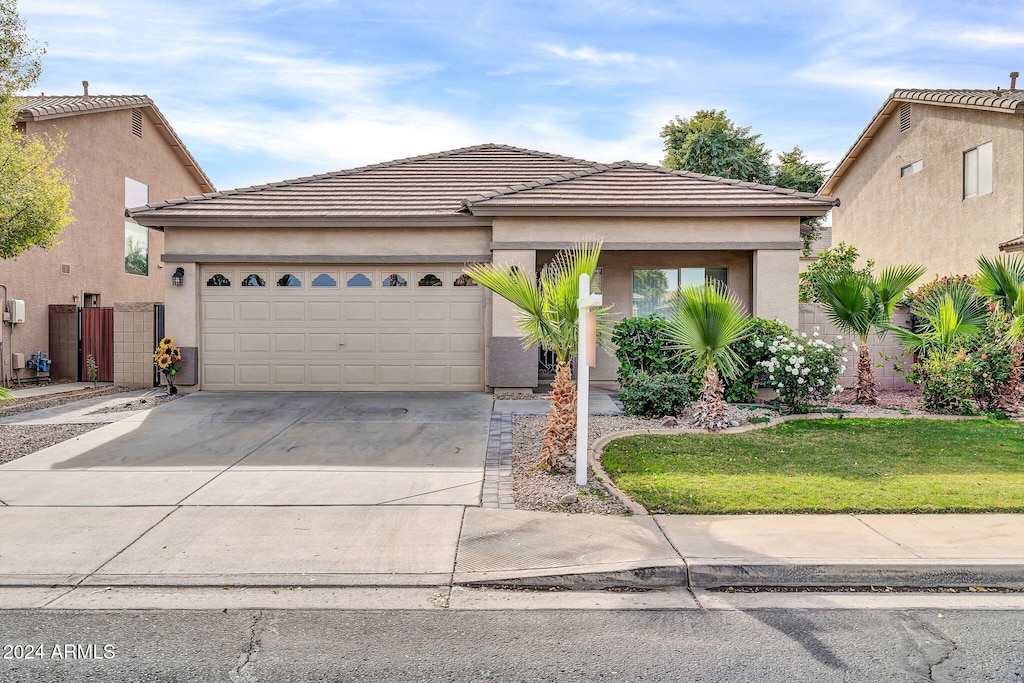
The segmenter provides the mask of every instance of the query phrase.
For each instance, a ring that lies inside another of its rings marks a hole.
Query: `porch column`
[[[791,250],[756,250],[753,254],[753,315],[760,318],[773,319],[777,318],[796,329],[799,323],[799,314],[798,285],[800,249]]]
[[[491,336],[488,341],[488,385],[496,390],[521,389],[532,389],[538,386],[538,353],[536,347],[524,351],[516,322],[516,307],[497,295],[492,295],[492,305]],[[532,275],[536,270],[536,250],[493,250],[492,259],[494,264],[514,265]]]

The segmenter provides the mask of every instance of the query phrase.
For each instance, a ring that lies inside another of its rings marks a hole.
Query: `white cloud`
[[[603,52],[589,46],[584,46],[574,49],[569,49],[563,45],[549,44],[542,44],[537,47],[543,51],[560,58],[601,66],[610,64],[631,65],[638,63],[639,59],[635,53],[629,52]]]
[[[1019,30],[1009,30],[1002,28],[989,27],[966,31],[960,34],[959,39],[961,43],[978,48],[993,48],[1020,47],[1024,46],[1024,34]]]

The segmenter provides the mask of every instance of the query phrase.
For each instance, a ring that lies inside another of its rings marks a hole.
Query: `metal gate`
[[[113,347],[114,313],[113,308],[89,307],[79,309],[79,336],[80,348],[79,381],[89,381],[87,358],[91,355],[97,364],[97,382],[112,382],[114,377]]]
[[[165,336],[165,305],[157,302],[154,306],[154,337],[152,347],[155,350],[159,345],[160,340]],[[153,377],[154,387],[161,386],[161,372],[154,364]]]

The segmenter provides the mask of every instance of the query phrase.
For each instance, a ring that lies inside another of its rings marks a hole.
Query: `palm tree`
[[[722,397],[723,387],[722,378],[731,379],[742,369],[742,361],[731,346],[746,336],[749,322],[742,303],[726,286],[716,281],[709,281],[703,285],[686,287],[676,294],[667,324],[667,334],[691,371],[703,372],[702,395],[695,407],[695,424],[710,430],[720,429],[727,425],[727,404]]]
[[[922,331],[917,333],[890,325],[884,327],[893,333],[904,348],[911,352],[930,351],[946,354],[983,331],[987,315],[987,304],[969,284],[956,282],[938,296],[928,298],[914,308],[914,315],[924,321]]]
[[[1011,344],[1010,352],[1013,359],[1013,367],[1008,378],[998,392],[1002,410],[1015,413],[1021,398],[1024,369],[1024,261],[1016,256],[1004,255],[994,259],[984,256],[979,257],[978,264],[979,272],[975,282],[975,288],[983,295],[990,298],[1009,316],[1010,326],[1007,336]]]
[[[855,402],[865,404],[875,404],[877,400],[877,386],[874,379],[873,366],[867,342],[871,330],[877,330],[880,335],[884,335],[897,305],[905,292],[926,270],[920,265],[904,265],[885,268],[877,278],[861,272],[846,272],[819,276],[816,281],[820,299],[831,322],[842,331],[857,336],[859,343],[859,353]]]
[[[539,278],[514,266],[480,263],[467,265],[463,271],[481,285],[510,302],[518,309],[517,323],[525,349],[537,345],[554,354],[557,365],[552,387],[551,412],[543,428],[544,437],[538,466],[549,471],[561,469],[571,464],[575,443],[577,389],[573,380],[571,362],[578,353],[578,316],[579,280],[582,273],[593,277],[601,251],[602,241],[596,240],[580,242],[557,254],[541,271]],[[608,331],[607,316],[608,308],[597,310],[597,331],[599,343],[605,345]]]
[[[13,395],[6,389],[0,386],[0,403],[13,397]]]

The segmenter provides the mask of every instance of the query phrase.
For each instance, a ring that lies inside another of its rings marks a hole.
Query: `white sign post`
[[[576,484],[583,486],[587,484],[589,395],[589,370],[596,365],[596,316],[592,310],[599,307],[603,304],[602,296],[590,294],[590,275],[582,274],[579,281],[578,316],[579,331],[577,369],[577,420],[576,443]]]

